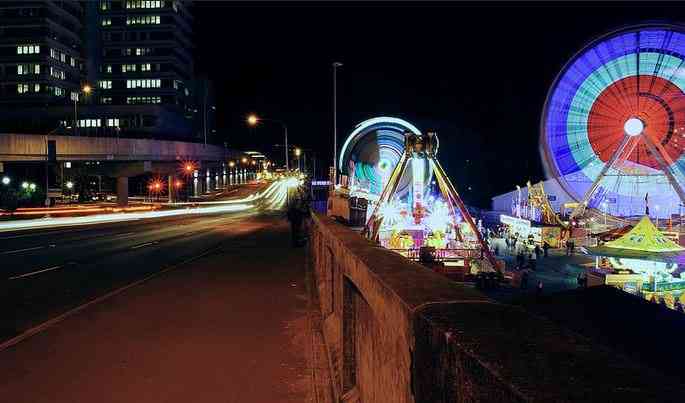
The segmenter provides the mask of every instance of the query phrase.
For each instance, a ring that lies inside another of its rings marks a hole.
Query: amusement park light
[[[635,136],[639,135],[643,132],[644,128],[644,124],[642,120],[634,117],[627,120],[624,125],[624,130],[627,135],[631,136]]]
[[[245,157],[244,156],[241,160],[242,163],[247,163],[247,158]]]
[[[230,161],[229,163],[229,167],[233,167],[235,166],[235,162],[234,161]]]
[[[92,87],[89,85],[87,84],[82,87],[82,89],[83,93],[87,95],[92,91]]]
[[[175,187],[178,188],[180,188],[181,187],[183,183],[180,181],[178,179],[175,183]]]
[[[295,150],[295,154],[298,158],[301,154],[301,150],[300,148],[296,148]]]
[[[253,166],[256,165],[256,161],[252,160],[251,162]]]
[[[11,180],[8,176],[4,176],[2,179],[3,186],[4,185],[10,185],[8,184],[12,181]]]

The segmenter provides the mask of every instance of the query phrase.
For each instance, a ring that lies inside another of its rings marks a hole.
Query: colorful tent
[[[634,228],[624,235],[613,241],[607,242],[604,246],[609,248],[624,249],[651,252],[673,252],[685,250],[684,248],[664,236],[654,225],[650,220],[648,216],[644,216]]]

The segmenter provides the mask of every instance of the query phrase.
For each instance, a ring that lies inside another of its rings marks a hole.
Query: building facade
[[[195,116],[193,102],[192,18],[189,1],[173,0],[101,0],[88,2],[66,1],[51,1],[35,2],[40,23],[36,25],[23,14],[34,15],[33,2],[15,2],[13,8],[0,2],[0,10],[10,9],[22,15],[23,31],[3,39],[3,49],[14,47],[15,54],[10,55],[6,49],[0,56],[0,65],[19,76],[18,71],[38,71],[46,80],[39,87],[27,78],[2,75],[3,91],[13,91],[13,97],[21,100],[14,110],[0,112],[0,130],[30,132],[174,139],[189,140],[197,136],[193,128]],[[60,21],[74,23],[65,27],[58,25],[64,33],[58,42],[52,38],[55,24],[50,16],[59,13],[64,15]],[[35,68],[33,64],[36,59],[46,67]],[[44,28],[40,24],[46,25],[48,33],[42,41]],[[21,32],[34,36],[22,37]],[[28,54],[21,53],[25,46]]]
[[[19,122],[13,122],[13,113],[5,113],[25,109],[40,111],[51,107],[69,105],[80,86],[83,67],[83,5],[77,1],[0,1],[0,107],[3,113],[2,125],[5,129],[18,129],[25,126],[30,130],[41,130],[54,128],[40,121],[40,115],[26,114],[30,119]]]

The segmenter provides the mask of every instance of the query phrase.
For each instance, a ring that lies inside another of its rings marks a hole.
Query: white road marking
[[[15,276],[8,278],[8,280],[14,280],[32,276],[42,273],[43,273],[56,270],[62,268],[62,266],[54,266],[48,268],[27,273]]]
[[[153,245],[159,243],[159,241],[151,241],[153,242],[149,242],[133,246],[129,249],[136,249],[151,245]]]
[[[4,255],[5,254],[11,254],[23,252],[28,251],[36,250],[45,248],[45,246],[35,246],[37,247],[32,247],[15,250],[7,251],[0,252],[0,254]]]
[[[140,285],[154,278],[162,275],[183,265],[190,263],[207,255],[222,249],[220,245],[209,249],[195,256],[175,264],[169,266],[140,280],[131,283],[72,309],[58,316],[31,328],[13,338],[0,343],[0,352],[1,352],[59,323],[85,309],[92,305],[99,303],[117,295],[129,289]]]

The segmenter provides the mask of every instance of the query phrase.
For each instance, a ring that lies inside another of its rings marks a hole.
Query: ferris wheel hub
[[[624,125],[624,129],[625,133],[629,136],[636,136],[641,135],[643,131],[645,126],[643,121],[641,119],[634,117],[627,119]]]

